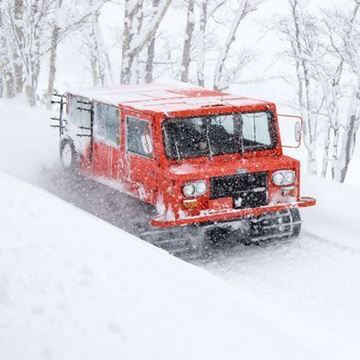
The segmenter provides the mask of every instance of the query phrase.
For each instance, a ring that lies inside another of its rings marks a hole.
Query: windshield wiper
[[[211,160],[213,156],[212,148],[211,147],[211,143],[210,139],[209,134],[211,119],[210,117],[206,117],[205,122],[206,120],[206,139],[209,152],[208,155],[209,155],[209,159]]]
[[[241,154],[244,154],[245,151],[244,146],[243,129],[243,123],[242,114],[240,113],[241,114],[236,114],[234,117],[234,122],[237,121],[238,121],[239,129],[239,138],[238,140],[239,144],[238,144],[240,149],[239,149]],[[235,117],[236,115],[236,119]]]
[[[171,136],[174,143],[177,157],[177,160],[180,161],[181,159],[178,145],[177,141],[173,133],[172,136]]]
[[[173,143],[174,144],[177,158],[178,161],[181,160],[180,155],[178,144],[178,143],[175,136],[173,132],[171,132],[170,136]],[[164,126],[164,130],[165,140],[166,148],[169,149],[171,145],[170,144],[168,131],[170,130],[165,127]]]

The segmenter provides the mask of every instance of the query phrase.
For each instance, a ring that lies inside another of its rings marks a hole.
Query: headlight
[[[182,189],[184,196],[189,197],[196,196],[200,196],[205,194],[207,190],[207,186],[205,181],[195,181],[197,182],[193,182],[185,184]]]
[[[290,185],[294,183],[296,177],[295,175],[295,171],[291,170],[281,170],[273,173],[272,178],[273,183],[278,186],[286,186]]]
[[[206,193],[207,187],[205,182],[201,181],[202,182],[197,182],[195,186],[196,192],[198,195],[202,195]]]
[[[195,193],[195,186],[193,184],[189,183],[190,184],[186,184],[183,188],[183,194],[187,197],[193,196]]]

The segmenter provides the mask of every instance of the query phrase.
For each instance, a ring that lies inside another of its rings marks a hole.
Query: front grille
[[[234,208],[255,208],[261,206],[267,205],[267,173],[252,173],[248,174],[242,174],[230,176],[218,177],[211,178],[211,199],[227,198],[230,197],[234,199]]]

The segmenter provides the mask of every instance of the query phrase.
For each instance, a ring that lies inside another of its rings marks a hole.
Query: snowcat
[[[246,244],[274,239],[285,239],[297,237],[300,233],[301,223],[299,208],[313,206],[316,202],[313,198],[302,197],[300,193],[300,161],[283,154],[278,114],[274,103],[233,95],[227,93],[181,84],[172,85],[151,84],[147,85],[123,85],[112,88],[94,88],[69,91],[55,100],[60,106],[60,114],[54,127],[59,128],[60,140],[60,159],[63,167],[111,186],[143,203],[147,219],[136,223],[137,235],[176,254],[189,253],[205,254],[213,247],[223,243],[241,242]],[[295,122],[296,142],[300,141],[301,126]]]

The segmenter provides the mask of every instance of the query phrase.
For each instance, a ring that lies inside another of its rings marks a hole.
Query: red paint
[[[93,157],[92,162],[82,160],[82,169],[84,173],[109,178],[124,185],[124,191],[146,202],[154,205],[161,199],[165,208],[172,211],[174,219],[167,219],[163,213],[151,221],[152,225],[163,227],[174,226],[211,221],[224,221],[259,215],[273,211],[279,211],[294,206],[302,207],[315,205],[315,200],[300,197],[300,162],[283,154],[275,104],[263,101],[230,95],[200,88],[182,89],[170,89],[156,85],[132,85],[122,86],[116,89],[94,89],[90,91],[79,91],[72,93],[95,101],[99,99],[103,103],[107,95],[117,99],[116,103],[120,113],[119,122],[120,142],[118,146],[106,144],[95,139],[93,147]],[[170,160],[166,157],[162,137],[162,124],[165,119],[175,117],[186,117],[222,114],[238,112],[251,112],[268,110],[273,112],[278,141],[275,148],[271,150],[257,151],[239,154],[215,156],[211,159],[204,157],[182,160]],[[281,200],[281,189],[271,182],[271,173],[277,170],[291,169],[296,171],[296,202],[282,202],[264,207],[238,210],[232,209],[232,199],[209,200],[209,192],[197,198],[197,206],[184,206],[185,198],[182,193],[184,183],[195,180],[205,180],[209,186],[211,177],[237,174],[237,169],[243,169],[249,172],[268,172],[268,195],[270,203]],[[132,116],[148,121],[150,125],[153,147],[152,157],[144,157],[127,151],[126,136],[126,116]],[[87,150],[82,159],[89,159],[90,148]]]

